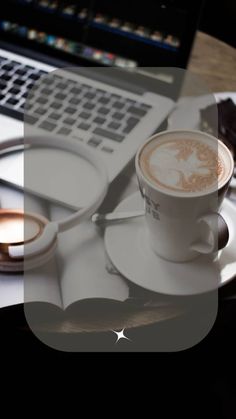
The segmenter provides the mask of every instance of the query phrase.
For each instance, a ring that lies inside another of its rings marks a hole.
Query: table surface
[[[202,78],[208,87],[212,92],[229,91],[236,91],[236,49],[228,45],[223,42],[204,33],[198,31],[190,58],[188,69]]]
[[[195,40],[190,59],[188,69],[195,74],[201,77],[211,92],[226,91],[236,91],[236,50],[224,43],[203,33],[198,32]],[[50,332],[69,333],[94,332],[112,330],[117,330],[125,328],[130,328],[148,325],[165,320],[170,319],[182,314],[182,308],[171,305],[159,308],[149,307],[137,307],[127,308],[118,307],[110,316],[105,314],[95,318],[91,315],[85,318],[82,317],[78,319],[61,321],[57,324],[41,324],[42,330]]]

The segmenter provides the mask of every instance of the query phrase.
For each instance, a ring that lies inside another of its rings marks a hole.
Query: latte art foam
[[[207,142],[194,139],[170,139],[162,140],[157,138],[157,140],[150,141],[143,149],[140,156],[140,167],[145,177],[155,185],[170,191],[188,193],[196,193],[203,192],[214,189],[218,189],[219,185],[224,182],[228,175],[230,167],[227,167],[227,162],[225,150],[215,143],[214,145]]]

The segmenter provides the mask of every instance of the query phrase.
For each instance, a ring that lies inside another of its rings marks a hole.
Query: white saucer
[[[113,264],[120,273],[132,282],[146,289],[160,293],[179,296],[192,295],[199,294],[215,290],[230,281],[236,274],[236,207],[226,198],[221,212],[227,222],[230,233],[229,243],[225,249],[219,253],[218,259],[214,261],[210,261],[209,257],[201,256],[194,260],[186,263],[176,263],[170,262],[156,256],[150,247],[148,241],[148,234],[145,223],[144,216],[116,224],[110,225],[106,228],[105,239],[105,244],[107,252]],[[138,191],[119,204],[115,211],[126,211],[139,210],[143,209],[143,201]]]

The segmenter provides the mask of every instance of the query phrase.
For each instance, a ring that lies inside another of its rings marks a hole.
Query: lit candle
[[[9,210],[0,210],[0,251],[8,254],[8,248],[11,244],[11,246],[23,244],[31,241],[35,239],[41,232],[45,224],[39,217],[29,214],[25,214],[21,211],[17,210]]]

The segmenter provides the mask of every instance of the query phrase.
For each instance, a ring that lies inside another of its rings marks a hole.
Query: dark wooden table
[[[212,92],[229,91],[236,91],[236,49],[215,38],[198,31],[188,66],[189,70],[201,77],[206,83],[208,87]]]

